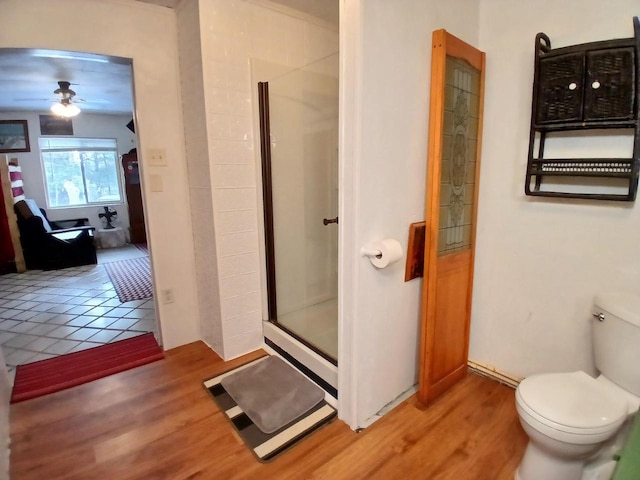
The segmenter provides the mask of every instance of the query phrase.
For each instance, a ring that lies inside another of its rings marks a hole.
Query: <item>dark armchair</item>
[[[87,225],[89,219],[80,219],[64,220],[55,222],[48,220],[45,210],[39,208],[33,199],[26,199],[18,202],[14,205],[26,265],[28,269],[37,269],[50,270],[97,263],[94,239],[95,228]]]

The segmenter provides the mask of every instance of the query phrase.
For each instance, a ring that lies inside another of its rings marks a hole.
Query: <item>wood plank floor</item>
[[[338,419],[268,464],[257,462],[202,386],[202,381],[262,355],[260,351],[225,363],[201,341],[166,352],[164,360],[57,393],[11,406],[11,476],[12,480],[35,479],[280,479],[427,479],[486,480],[511,479],[525,448],[527,439],[518,422],[512,389],[491,380],[472,374],[426,410],[411,397],[363,432],[355,433]]]

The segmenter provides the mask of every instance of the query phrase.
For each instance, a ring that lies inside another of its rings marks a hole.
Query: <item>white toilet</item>
[[[596,297],[592,339],[596,367],[600,373],[596,379],[583,372],[539,374],[528,377],[521,382],[516,391],[516,405],[520,421],[530,440],[516,475],[516,480],[607,480],[615,466],[610,450],[616,450],[622,441],[629,422],[640,406],[640,296],[617,294]]]

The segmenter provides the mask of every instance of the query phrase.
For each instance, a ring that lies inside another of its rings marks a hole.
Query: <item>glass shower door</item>
[[[262,119],[267,118],[262,127],[263,171],[265,191],[265,213],[270,320],[332,361],[337,359],[338,194],[338,82],[335,56],[288,73],[261,84]]]

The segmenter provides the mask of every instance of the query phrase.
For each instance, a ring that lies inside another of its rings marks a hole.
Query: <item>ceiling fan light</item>
[[[81,110],[75,104],[69,103],[56,103],[52,105],[51,110],[54,114],[64,118],[68,118],[73,117],[79,114]]]
[[[74,104],[68,104],[66,108],[67,115],[68,117],[72,117],[78,115],[81,111],[79,107],[78,107]]]

